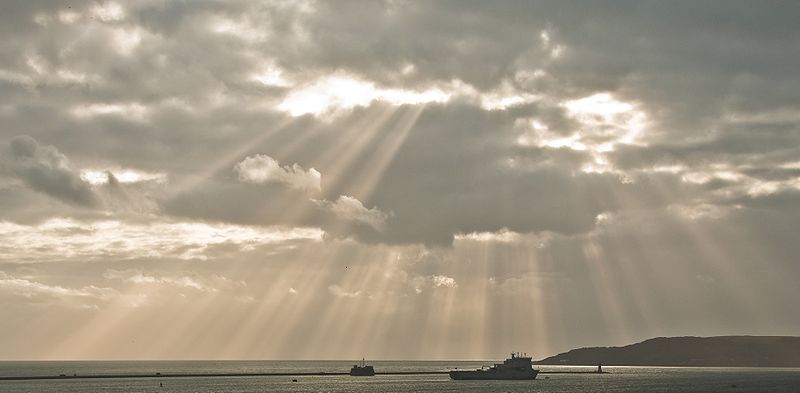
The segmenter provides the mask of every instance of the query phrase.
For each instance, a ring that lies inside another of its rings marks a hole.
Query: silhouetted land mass
[[[551,365],[589,365],[668,366],[701,366],[712,367],[716,366],[767,367],[800,367],[800,337],[782,336],[718,336],[716,337],[660,337],[621,347],[593,347],[576,349],[537,361],[536,364]]]

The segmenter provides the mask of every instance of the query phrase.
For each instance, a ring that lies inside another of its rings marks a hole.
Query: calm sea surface
[[[347,376],[296,376],[297,382],[292,382],[292,377],[131,378],[70,380],[0,381],[0,392],[299,392],[644,392],[800,392],[800,368],[684,368],[648,367],[610,367],[603,367],[610,374],[598,375],[540,374],[535,381],[451,381],[447,375],[380,376],[359,378]],[[347,372],[354,361],[156,361],[18,362],[0,362],[0,376],[120,374],[219,373],[283,372]],[[371,361],[378,372],[403,371],[443,371],[455,368],[476,368],[493,362],[431,361]],[[593,368],[542,366],[541,371],[588,370]]]

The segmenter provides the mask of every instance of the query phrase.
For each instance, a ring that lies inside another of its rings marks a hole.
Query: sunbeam
[[[501,4],[407,0],[376,2],[197,2],[123,1],[33,2],[6,0],[0,18],[0,322],[0,391],[215,391],[357,391],[590,390],[620,391],[763,390],[799,385],[790,367],[800,366],[800,315],[797,311],[800,244],[800,73],[796,73],[800,2],[637,2],[635,7],[616,2],[513,1]],[[365,359],[366,364],[355,368],[352,379],[343,359]],[[281,374],[242,379],[231,375],[253,371]],[[768,367],[733,373],[725,367]],[[573,366],[599,371],[574,376]],[[507,376],[539,379],[521,384]]]
[[[220,170],[232,168],[236,161],[242,158],[245,154],[277,134],[286,129],[295,119],[287,118],[279,123],[261,132],[253,138],[242,141],[217,155],[212,161],[206,164],[202,164],[201,168],[191,175],[170,187],[167,198],[176,196],[191,191],[220,171]]]

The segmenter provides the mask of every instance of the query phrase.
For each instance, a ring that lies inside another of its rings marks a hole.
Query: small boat
[[[353,365],[350,371],[350,376],[374,376],[375,372],[373,366],[365,364],[365,361],[362,357],[362,361],[360,365],[359,364]]]

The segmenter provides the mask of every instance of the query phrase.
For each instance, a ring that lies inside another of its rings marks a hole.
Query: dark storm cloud
[[[720,123],[713,132],[701,137],[701,140],[678,140],[662,143],[656,143],[646,146],[623,146],[611,156],[620,168],[631,169],[661,165],[674,165],[679,164],[694,166],[711,163],[726,163],[732,165],[742,165],[746,164],[764,167],[795,161],[800,154],[800,126],[796,124],[730,124]]]
[[[28,136],[18,136],[11,139],[6,149],[5,158],[2,163],[3,169],[22,181],[32,189],[71,204],[87,207],[95,207],[99,205],[99,200],[88,183],[82,180],[77,172],[71,167],[68,159],[54,147],[39,145],[37,141]]]
[[[342,119],[320,130],[292,129],[284,143],[250,147],[251,151],[280,156],[282,144],[291,144],[294,139],[315,140],[314,144],[299,147],[291,157],[306,167],[313,167],[321,172],[324,196],[332,202],[342,195],[352,195],[368,206],[392,213],[386,220],[387,226],[381,231],[351,223],[344,225],[311,201],[308,194],[280,184],[251,185],[239,180],[232,162],[196,188],[165,200],[165,212],[182,216],[249,224],[319,225],[338,236],[352,234],[368,242],[450,244],[454,234],[507,229],[523,232],[548,230],[567,234],[584,233],[592,228],[599,213],[626,208],[631,209],[660,206],[687,198],[697,192],[696,188],[681,183],[676,176],[656,174],[643,176],[635,183],[625,183],[617,174],[593,174],[580,172],[580,166],[590,160],[586,153],[573,150],[516,146],[515,141],[520,133],[513,127],[514,117],[502,112],[487,112],[470,105],[432,106],[422,114],[371,194],[358,194],[360,182],[372,171],[371,148],[363,151],[345,171],[339,182],[325,182],[337,162],[315,162],[315,158],[336,143],[337,131],[346,127],[349,119]],[[378,143],[389,134],[383,129],[375,139]],[[285,214],[293,208],[304,213],[299,215]]]
[[[659,190],[646,181],[625,185],[618,176],[611,174],[586,174],[579,171],[580,163],[589,159],[577,160],[568,154],[560,155],[558,149],[532,148],[517,151],[517,155],[510,155],[517,133],[512,129],[511,119],[502,114],[485,113],[471,107],[456,107],[432,109],[422,116],[397,155],[395,162],[384,175],[369,203],[394,211],[396,215],[388,229],[388,241],[450,243],[453,234],[499,230],[505,227],[518,232],[551,231],[570,234],[586,232],[592,228],[598,213],[628,207],[654,206],[669,202],[670,196],[659,194]],[[520,167],[516,166],[509,158],[521,161]],[[526,158],[535,164],[525,168]]]
[[[332,147],[348,123],[347,116],[323,125],[312,118],[301,119],[236,156],[190,193],[163,199],[164,212],[189,217],[253,224],[320,224],[328,221],[314,203],[281,190],[240,185],[229,175],[232,167],[250,154],[269,154],[283,162],[317,168],[322,174],[324,195],[329,202],[350,194],[368,206],[394,213],[383,232],[362,237],[370,241],[448,243],[455,233],[510,228],[522,232],[548,230],[574,234],[591,230],[598,214],[627,207],[664,205],[698,197],[699,188],[681,183],[679,174],[639,175],[643,181],[627,184],[615,173],[581,173],[580,168],[593,158],[585,151],[518,145],[515,121],[537,120],[564,137],[583,128],[559,104],[604,90],[643,107],[650,122],[640,145],[620,145],[607,157],[620,171],[646,170],[659,165],[728,164],[756,177],[773,167],[797,160],[795,122],[725,125],[724,116],[758,114],[765,110],[793,110],[798,79],[788,66],[797,55],[798,33],[788,18],[797,6],[788,2],[760,5],[744,2],[668,5],[657,2],[566,4],[558,2],[451,3],[447,2],[390,3],[352,2],[265,5],[242,3],[124,3],[122,17],[103,20],[92,7],[109,3],[17,5],[4,16],[27,45],[4,39],[2,93],[8,105],[3,113],[5,125],[29,130],[34,137],[52,143],[82,165],[109,163],[152,171],[168,171],[172,184],[195,174],[201,165],[288,120],[273,108],[292,87],[260,85],[251,76],[272,63],[297,83],[339,71],[389,87],[419,88],[459,80],[483,93],[504,85],[543,97],[534,104],[492,113],[457,97],[448,105],[427,107],[371,195],[360,195],[347,181],[325,186],[327,168],[313,161]],[[295,202],[309,206],[303,219],[283,219],[279,207]],[[280,147],[305,136],[314,141],[288,154]],[[791,169],[780,172],[782,181],[793,180]],[[659,196],[663,183],[676,192]],[[357,159],[352,177],[357,178],[360,163]]]

